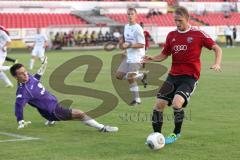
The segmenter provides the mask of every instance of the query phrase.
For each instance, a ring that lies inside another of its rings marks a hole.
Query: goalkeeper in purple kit
[[[45,59],[42,64],[42,65],[36,74],[32,76],[26,71],[25,67],[21,64],[17,64],[13,65],[10,69],[11,75],[16,79],[18,83],[16,95],[15,112],[16,117],[19,125],[18,128],[19,129],[23,128],[32,122],[28,121],[24,121],[23,113],[24,107],[27,103],[31,106],[37,109],[38,111],[47,121],[45,124],[53,124],[57,121],[76,120],[80,120],[85,124],[89,126],[93,127],[100,131],[105,132],[117,132],[118,128],[116,127],[106,126],[97,122],[93,119],[86,115],[85,113],[78,109],[63,108],[58,102],[57,98],[46,90],[44,86],[40,82],[41,77],[45,71],[47,64],[47,59],[45,56]]]

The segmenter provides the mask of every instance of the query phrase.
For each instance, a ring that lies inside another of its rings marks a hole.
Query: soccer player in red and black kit
[[[157,95],[157,100],[154,109],[153,108],[152,124],[154,132],[161,132],[163,121],[163,111],[166,106],[172,105],[174,113],[174,119],[175,127],[173,131],[170,135],[166,137],[166,145],[175,142],[180,135],[181,127],[183,122],[184,116],[184,112],[183,108],[188,104],[190,97],[195,89],[198,79],[199,79],[201,66],[200,57],[202,46],[210,50],[213,50],[215,54],[215,61],[211,68],[216,71],[220,71],[221,67],[222,50],[207,34],[200,30],[194,28],[190,26],[188,22],[189,18],[189,14],[187,9],[183,7],[178,7],[175,11],[174,16],[174,20],[176,24],[177,29],[173,31],[168,34],[166,39],[166,43],[162,52],[155,56],[145,56],[143,62],[144,63],[155,61],[161,62],[169,57],[167,56],[172,56],[172,64],[170,72],[165,82],[162,86]]]
[[[149,49],[150,45],[150,39],[151,37],[149,32],[145,30],[144,30],[145,44],[145,52]],[[140,26],[144,29],[144,23],[142,22],[140,22]]]

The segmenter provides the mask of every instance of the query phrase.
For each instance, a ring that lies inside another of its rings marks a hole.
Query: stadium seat
[[[173,18],[173,14],[171,13],[166,13],[168,14],[159,15],[155,15],[148,18],[146,14],[138,14],[138,22],[142,22],[146,24],[152,25],[163,26],[175,26],[175,24]],[[123,24],[129,23],[128,22],[127,15],[125,14],[106,14],[106,16],[114,20]],[[195,26],[199,26],[200,24],[195,22],[191,20],[190,19],[190,23]]]
[[[8,28],[30,28],[47,27],[51,25],[75,25],[75,24],[79,25],[86,24],[87,22],[70,14],[48,14],[28,13],[29,14],[22,13],[1,13],[0,15],[0,19],[1,25],[2,25]]]
[[[239,25],[240,23],[240,13],[230,13],[230,17],[229,18],[225,18],[224,15],[225,14],[221,12],[219,13],[208,13],[205,15],[200,15],[192,14],[191,16],[196,19],[198,19],[198,20],[203,22],[208,25],[224,25],[228,24],[235,25]]]

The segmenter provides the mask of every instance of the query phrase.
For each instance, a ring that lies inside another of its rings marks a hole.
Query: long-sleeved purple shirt
[[[23,115],[23,111],[24,107],[27,103],[38,110],[41,115],[45,118],[49,120],[53,117],[54,117],[53,112],[56,107],[58,104],[57,98],[46,90],[42,84],[40,82],[41,75],[36,74],[33,76],[29,74],[29,81],[25,83],[19,83],[18,86],[16,93],[15,113],[18,122],[19,121],[24,119]]]

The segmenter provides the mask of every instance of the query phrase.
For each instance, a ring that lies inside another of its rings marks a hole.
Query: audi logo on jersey
[[[176,53],[180,51],[186,51],[187,49],[187,45],[174,45],[173,48],[175,52]]]

